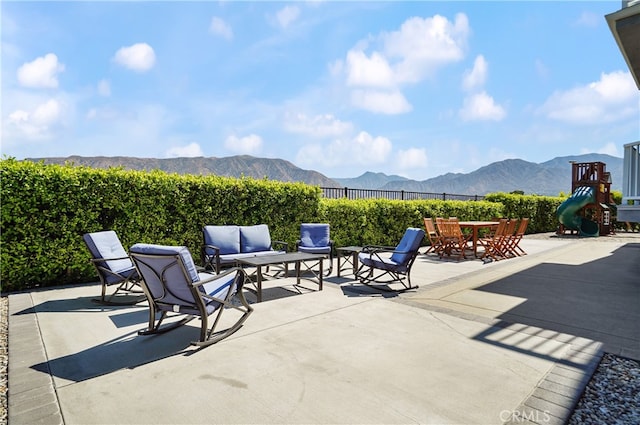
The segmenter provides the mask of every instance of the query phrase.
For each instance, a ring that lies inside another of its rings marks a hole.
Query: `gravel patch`
[[[576,406],[572,415],[567,423],[568,425],[601,424],[615,425],[640,424],[640,362],[605,353],[597,369]]]
[[[8,422],[8,296],[1,296],[0,299],[0,425],[6,425]]]

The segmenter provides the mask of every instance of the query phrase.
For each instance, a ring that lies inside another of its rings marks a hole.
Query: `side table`
[[[361,246],[349,246],[345,247],[336,247],[337,265],[337,276],[340,277],[342,271],[349,271],[349,265],[351,265],[352,274],[355,276],[358,268],[358,254],[361,252],[362,248]]]

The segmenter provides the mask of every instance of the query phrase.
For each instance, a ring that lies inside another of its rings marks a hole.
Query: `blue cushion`
[[[238,226],[234,225],[223,225],[219,226],[209,225],[204,227],[203,232],[205,245],[214,245],[220,249],[220,254],[235,254],[240,252],[240,230]],[[207,254],[213,255],[213,252],[207,252]]]
[[[139,243],[134,245],[130,249],[130,253],[136,253],[154,255],[174,255],[179,254],[182,259],[188,274],[191,279],[191,282],[196,282],[200,280],[197,270],[189,250],[184,246],[171,246]]]
[[[241,252],[246,253],[261,251],[271,250],[271,240],[268,226],[264,223],[259,225],[249,226],[240,226],[240,244]]]
[[[111,230],[84,234],[83,237],[93,257],[97,259],[120,258],[125,257],[125,259],[108,261],[105,264],[108,269],[117,273],[125,271],[129,271],[133,268],[133,264],[129,258],[127,253],[123,247],[115,231]]]
[[[419,248],[422,240],[425,234],[424,230],[416,228],[408,228],[403,237],[395,249],[395,251],[391,257],[391,260],[398,264],[405,264]]]
[[[300,246],[305,247],[328,247],[330,240],[330,228],[329,224],[315,223],[302,223],[300,227]]]

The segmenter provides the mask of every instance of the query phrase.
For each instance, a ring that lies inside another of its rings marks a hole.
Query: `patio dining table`
[[[460,221],[459,224],[461,228],[468,228],[472,229],[472,244],[474,256],[477,257],[478,230],[484,228],[490,229],[498,225],[500,223],[496,221]]]

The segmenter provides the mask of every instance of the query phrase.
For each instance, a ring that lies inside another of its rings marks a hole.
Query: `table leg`
[[[259,264],[257,267],[256,275],[257,273],[257,280],[256,284],[257,288],[257,292],[256,296],[257,298],[257,303],[262,302],[262,268]]]
[[[473,235],[473,247],[474,257],[477,257],[477,248],[478,232],[478,228],[474,226],[473,229],[472,233]]]
[[[323,290],[323,257],[321,257],[319,261],[320,268],[318,276],[319,284],[319,289],[320,291]]]
[[[353,252],[352,256],[353,274],[355,276],[357,272],[358,268],[358,252]]]

